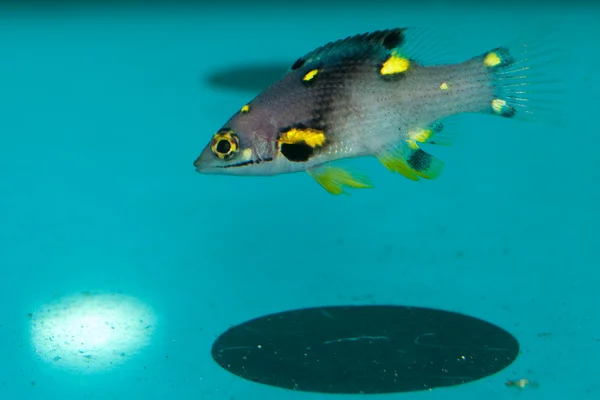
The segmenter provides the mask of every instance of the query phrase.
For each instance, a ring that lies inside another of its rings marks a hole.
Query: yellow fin
[[[383,152],[377,156],[378,160],[389,170],[393,172],[397,172],[409,179],[416,181],[420,178],[429,179],[436,179],[441,173],[444,165],[443,161],[419,148],[414,140],[409,140],[404,142],[399,146],[395,148],[391,148]]]
[[[327,165],[313,168],[307,171],[325,190],[335,195],[343,194],[348,194],[344,189],[345,187],[356,188],[372,188],[372,185],[367,176],[355,171]]]
[[[407,166],[405,160],[387,152],[377,155],[378,160],[390,171],[399,173],[407,178],[415,181],[419,180],[418,175]]]

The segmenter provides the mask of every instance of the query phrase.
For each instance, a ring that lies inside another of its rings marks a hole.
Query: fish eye
[[[214,155],[220,159],[225,160],[229,160],[238,152],[239,148],[239,140],[237,136],[232,129],[222,129],[214,135],[211,141],[211,149]]]

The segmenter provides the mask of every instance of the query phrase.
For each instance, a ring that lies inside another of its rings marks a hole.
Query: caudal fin
[[[494,97],[491,101],[489,112],[500,116],[531,121],[537,121],[542,120],[553,123],[560,123],[566,93],[563,80],[560,75],[564,73],[565,52],[560,44],[561,40],[560,29],[553,25],[536,28],[533,34],[524,36],[504,46],[496,48],[482,55],[481,59],[485,67],[491,75],[491,82],[494,88]]]

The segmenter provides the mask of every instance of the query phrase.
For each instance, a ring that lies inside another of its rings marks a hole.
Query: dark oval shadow
[[[294,310],[260,317],[230,328],[215,341],[212,348],[213,359],[224,369],[244,379],[272,386],[299,391],[335,394],[379,394],[417,391],[463,384],[495,374],[510,365],[519,355],[519,343],[510,333],[488,322],[462,314],[434,309],[400,306],[370,306],[324,307]]]
[[[281,78],[287,71],[290,67],[291,63],[278,63],[271,65],[245,65],[242,67],[236,67],[222,68],[207,75],[205,80],[212,88],[251,92],[259,92]]]

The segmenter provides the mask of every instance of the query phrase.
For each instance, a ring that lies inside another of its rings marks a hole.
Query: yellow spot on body
[[[406,58],[399,56],[395,51],[383,64],[380,73],[384,75],[396,74],[404,72],[408,70],[410,66],[410,61]]]
[[[444,82],[440,85],[440,89],[443,90],[448,90],[449,88],[448,84],[445,82]]]
[[[319,71],[316,69],[310,71],[304,76],[303,80],[305,81],[309,81],[313,79],[317,74]]]
[[[244,149],[242,153],[242,157],[246,160],[250,160],[252,156],[252,149],[248,148],[246,149]]]
[[[430,129],[420,129],[422,128],[410,131],[409,132],[409,137],[415,141],[421,142],[424,143],[431,138],[432,134],[433,136],[433,131]],[[419,147],[412,147],[412,146],[409,141],[409,146],[414,149],[416,149]],[[415,146],[417,144],[413,142]]]
[[[303,142],[312,147],[322,146],[326,139],[325,135],[322,131],[309,128],[293,128],[285,132],[282,132],[279,139],[279,143],[292,144]]]
[[[492,108],[496,113],[501,114],[502,114],[503,110],[507,105],[506,106],[506,101],[500,99],[496,99],[492,101]]]
[[[502,61],[499,55],[495,52],[489,52],[485,57],[483,62],[486,67],[493,67],[499,65]]]
[[[242,112],[240,113],[245,113],[249,112],[250,108],[251,107],[247,104],[243,106],[240,111]]]

